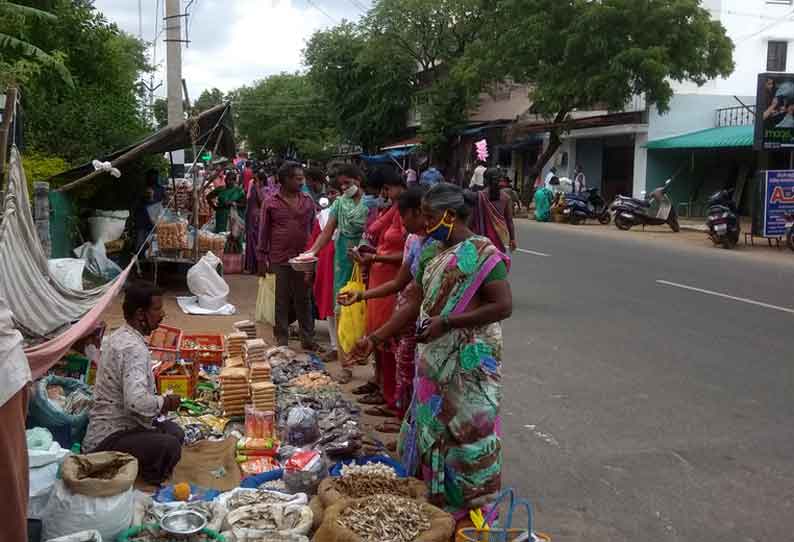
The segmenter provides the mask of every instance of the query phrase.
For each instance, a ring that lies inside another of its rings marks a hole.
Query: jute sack
[[[73,493],[94,497],[110,497],[123,493],[132,487],[137,477],[138,471],[138,463],[136,458],[128,454],[117,452],[99,452],[90,454],[68,456],[64,461],[62,469],[62,478],[65,486]]]
[[[308,503],[309,508],[312,510],[313,516],[313,523],[312,530],[315,531],[319,528],[322,523],[323,518],[324,514],[324,507],[321,500],[320,500],[319,496],[314,496]]]
[[[340,525],[337,521],[347,507],[360,501],[370,501],[372,497],[361,499],[345,499],[325,509],[323,521],[313,540],[315,542],[366,542],[362,538],[347,528]],[[430,529],[420,534],[413,542],[449,542],[452,538],[455,526],[455,521],[451,515],[438,508],[427,503],[421,503],[422,510],[430,520]]]
[[[399,490],[393,494],[422,502],[426,502],[427,498],[427,485],[423,482],[414,478],[398,478],[394,480]],[[322,481],[318,489],[318,497],[320,498],[323,508],[327,508],[343,499],[351,498],[355,497],[341,493],[336,487],[336,481],[340,479],[329,477]],[[388,492],[380,492],[388,494]]]

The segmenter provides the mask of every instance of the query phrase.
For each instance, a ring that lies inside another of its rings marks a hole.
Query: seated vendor
[[[145,338],[159,326],[164,317],[162,291],[146,283],[138,283],[127,286],[123,308],[126,323],[112,335],[102,351],[95,384],[95,401],[90,413],[89,423],[83,447],[86,452],[115,451],[127,453],[138,458],[140,477],[148,484],[159,485],[170,477],[180,458],[184,433],[175,423],[159,419],[161,415],[179,409],[180,397],[176,395],[157,396],[150,354]]]

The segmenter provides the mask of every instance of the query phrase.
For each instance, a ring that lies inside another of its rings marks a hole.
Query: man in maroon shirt
[[[301,342],[304,349],[314,350],[316,346],[314,339],[314,322],[311,303],[311,286],[304,273],[293,270],[288,261],[304,251],[315,220],[315,205],[311,197],[301,191],[305,178],[303,168],[295,162],[285,162],[278,171],[280,190],[262,205],[257,256],[260,276],[269,273],[276,274],[275,337],[280,347],[288,344],[290,317],[290,308],[294,309],[300,328]]]

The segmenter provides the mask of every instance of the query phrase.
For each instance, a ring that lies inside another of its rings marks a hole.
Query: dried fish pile
[[[336,384],[330,376],[318,371],[313,371],[297,377],[290,380],[289,385],[311,390],[318,389],[322,389],[330,387],[336,387]]]
[[[389,495],[378,495],[373,498],[353,503],[345,509],[337,520],[337,524],[352,531],[359,536],[366,542],[412,542],[418,538],[420,534],[430,529],[431,523],[424,513],[420,504],[410,499]]]
[[[232,510],[244,506],[260,504],[285,504],[294,501],[295,497],[288,494],[279,495],[270,491],[257,490],[259,491],[246,491],[237,493],[227,501],[227,509]]]
[[[356,498],[371,497],[375,495],[381,494],[397,496],[410,497],[409,486],[402,480],[395,477],[391,478],[382,475],[378,473],[363,473],[346,476],[343,476],[334,480],[332,487],[345,497]]]
[[[379,475],[388,478],[396,478],[396,473],[393,467],[382,463],[369,463],[364,465],[354,465],[356,464],[343,465],[341,472],[342,477],[354,476],[370,474],[373,475]]]
[[[277,517],[273,508],[266,505],[262,506],[254,505],[242,515],[235,520],[234,526],[240,528],[249,528],[261,530],[275,530],[279,527]]]

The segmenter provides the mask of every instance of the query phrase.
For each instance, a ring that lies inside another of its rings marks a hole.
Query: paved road
[[[503,412],[506,443],[505,484],[514,486],[535,502],[538,529],[552,534],[555,541],[745,541],[792,540],[794,527],[794,255],[774,261],[673,240],[673,236],[523,222],[519,227],[520,247],[549,256],[518,252],[511,275],[515,314],[505,325],[506,344]],[[723,297],[658,282],[659,280],[731,296]]]

